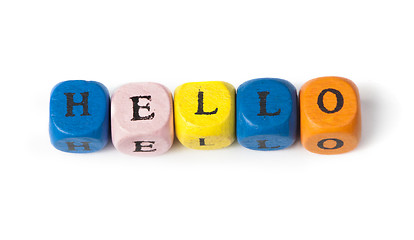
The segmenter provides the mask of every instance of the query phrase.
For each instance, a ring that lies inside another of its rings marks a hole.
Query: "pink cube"
[[[139,156],[152,156],[162,154],[169,150],[172,145],[174,138],[172,93],[164,86],[158,83],[146,82],[144,83],[130,83],[122,86],[113,93],[111,101],[112,142],[117,150],[124,153]]]

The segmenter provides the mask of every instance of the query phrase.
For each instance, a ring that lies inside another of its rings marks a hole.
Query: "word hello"
[[[110,98],[107,88],[100,83],[92,81],[74,80],[61,82],[52,89],[50,101],[50,136],[52,144],[61,151],[77,153],[87,153],[100,150],[107,144],[111,134],[113,145],[121,152],[138,156],[163,154],[168,151],[172,145],[175,133],[180,142],[188,148],[206,150],[223,148],[233,143],[236,138],[241,145],[252,150],[269,151],[287,148],[295,142],[300,128],[300,134],[302,145],[311,152],[323,154],[337,154],[347,152],[355,148],[359,142],[361,129],[361,119],[359,93],[355,84],[346,78],[336,77],[321,77],[309,81],[301,88],[298,101],[296,89],[289,81],[275,78],[265,78],[250,80],[240,85],[237,90],[229,83],[219,81],[186,83],[176,88],[173,102],[172,93],[161,84],[151,82],[126,84],[117,89]]]

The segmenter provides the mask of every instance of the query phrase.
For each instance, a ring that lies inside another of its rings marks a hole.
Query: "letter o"
[[[341,110],[344,104],[344,99],[342,95],[338,90],[330,88],[326,89],[325,89],[319,94],[318,98],[317,103],[320,109],[324,112],[329,114],[334,113],[335,113]],[[330,92],[336,95],[337,100],[337,104],[334,110],[329,110],[324,106],[324,102],[323,101],[324,97],[327,92]]]
[[[341,148],[344,144],[344,142],[342,140],[334,138],[326,138],[328,139],[323,139],[318,142],[317,146],[322,149],[327,150],[332,150]],[[329,148],[324,146],[324,143],[327,141],[335,141],[336,143],[337,144],[333,147]]]

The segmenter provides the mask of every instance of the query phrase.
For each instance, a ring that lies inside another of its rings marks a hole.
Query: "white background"
[[[414,239],[414,164],[412,154],[413,119],[412,106],[414,46],[412,1],[350,0],[342,1],[227,1],[223,0],[195,1],[41,1],[5,1],[0,2],[0,117],[0,239],[77,239],[164,239],[238,239]],[[309,153],[298,143],[288,149],[272,152],[250,151],[236,143],[225,149],[210,151],[187,150],[177,140],[168,154],[151,158],[131,157],[117,152],[111,144],[100,152],[84,155],[63,153],[54,149],[49,141],[48,130],[49,98],[52,87],[60,81],[76,79],[101,81],[112,92],[121,85],[131,82],[150,81],[162,83],[172,90],[181,84],[193,81],[226,81],[237,87],[246,80],[262,77],[279,77],[290,81],[299,89],[307,80],[326,75],[342,76],[353,80],[360,89],[363,122],[362,139],[358,148],[348,154],[329,156]]]

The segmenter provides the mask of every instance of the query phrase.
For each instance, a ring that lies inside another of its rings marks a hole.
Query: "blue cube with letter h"
[[[50,101],[50,107],[49,130],[51,141],[54,147],[61,151],[75,153],[87,153],[97,151],[101,149],[107,144],[109,137],[109,93],[106,87],[100,83],[92,81],[76,80],[70,80],[59,83],[52,90]]]

